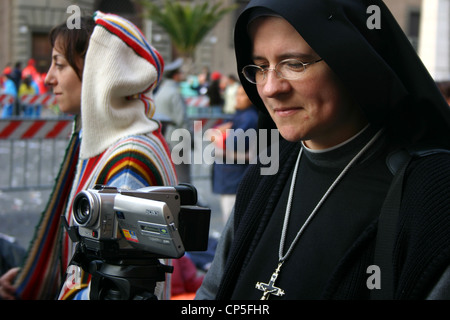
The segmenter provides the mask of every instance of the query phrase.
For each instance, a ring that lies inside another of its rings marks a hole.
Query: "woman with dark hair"
[[[65,274],[75,250],[75,245],[61,225],[61,216],[72,225],[72,206],[75,196],[81,191],[102,185],[126,189],[138,189],[143,187],[161,185],[176,185],[177,179],[166,142],[162,136],[159,123],[151,118],[156,111],[151,97],[152,91],[160,81],[164,63],[158,52],[150,46],[138,28],[130,22],[116,15],[97,12],[94,17],[82,19],[81,29],[68,29],[65,22],[51,31],[50,37],[53,48],[52,63],[46,78],[46,84],[52,88],[62,112],[75,114],[74,129],[50,199],[37,228],[26,259],[21,269],[12,269],[0,279],[0,296],[5,299],[88,299],[89,275],[76,268]],[[155,294],[161,298],[168,298],[170,282],[156,286]]]
[[[84,62],[88,48],[90,38],[95,26],[94,20],[90,17],[82,17],[80,20],[80,28],[68,29],[66,23],[63,23],[53,28],[49,35],[50,43],[52,47],[57,49],[65,58],[67,62],[81,80],[83,70]]]
[[[251,165],[238,190],[234,213],[224,231],[213,262],[197,295],[199,299],[449,299],[450,231],[450,109],[404,34],[382,1],[346,0],[319,1],[315,0],[253,0],[241,14],[235,27],[235,43],[238,71],[247,93],[260,112],[260,128],[277,128],[281,137],[277,147],[280,166],[276,175],[260,175],[261,164]],[[370,29],[367,25],[369,5],[376,5],[381,28]]]

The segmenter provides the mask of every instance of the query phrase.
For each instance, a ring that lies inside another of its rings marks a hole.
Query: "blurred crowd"
[[[22,67],[22,63],[18,62],[13,65],[10,63],[3,69],[0,84],[0,94],[5,95],[13,96],[15,100],[11,103],[4,104],[1,115],[2,118],[7,118],[13,116],[40,117],[42,110],[42,105],[29,104],[21,102],[21,98],[27,95],[41,95],[49,91],[44,82],[46,74],[38,72],[36,68],[36,61],[32,58],[27,61],[26,67]]]
[[[186,98],[198,96],[204,96],[208,98],[208,106],[215,108],[226,114],[231,114],[235,113],[236,93],[239,83],[236,76],[232,74],[227,75],[217,70],[212,71],[212,73],[208,67],[203,67],[202,71],[196,75],[189,75],[183,78],[180,84],[182,95]]]

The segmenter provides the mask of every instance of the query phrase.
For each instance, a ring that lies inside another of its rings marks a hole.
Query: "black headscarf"
[[[239,76],[247,93],[255,105],[261,110],[263,127],[273,127],[273,123],[269,117],[254,85],[245,80],[241,72],[243,67],[252,63],[252,43],[247,32],[248,23],[255,13],[256,8],[264,8],[286,19],[338,76],[353,97],[364,111],[370,122],[385,126],[396,134],[413,142],[431,140],[436,144],[450,146],[450,108],[440,93],[434,81],[424,66],[411,44],[382,0],[252,0],[238,19],[235,30],[235,46]],[[370,5],[376,5],[380,10],[380,29],[370,29],[366,23],[373,13],[367,10]]]

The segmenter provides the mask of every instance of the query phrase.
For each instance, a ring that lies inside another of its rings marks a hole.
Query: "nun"
[[[235,30],[235,50],[240,78],[248,95],[259,110],[260,129],[277,129],[280,136],[277,144],[279,169],[274,175],[260,175],[260,163],[251,166],[238,189],[234,212],[224,230],[213,262],[195,299],[265,299],[308,300],[331,299],[449,299],[450,227],[450,110],[431,77],[392,15],[381,0],[297,0],[252,0],[238,18]]]

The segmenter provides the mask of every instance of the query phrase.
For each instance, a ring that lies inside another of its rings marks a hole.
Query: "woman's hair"
[[[57,46],[59,51],[63,53],[70,66],[74,69],[80,79],[82,78],[82,69],[78,63],[79,59],[84,60],[88,49],[89,41],[95,26],[94,18],[90,17],[82,17],[81,19],[80,28],[69,29],[66,22],[63,23],[53,28],[49,34],[50,42],[53,47]]]

